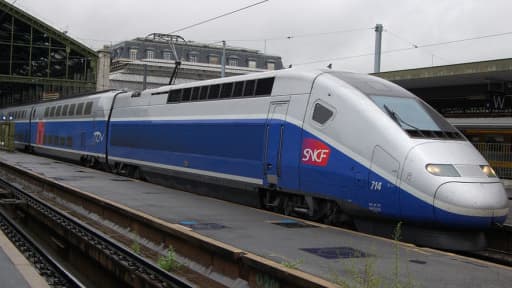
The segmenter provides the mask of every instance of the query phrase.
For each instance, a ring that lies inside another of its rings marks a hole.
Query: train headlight
[[[433,175],[437,176],[448,177],[460,177],[460,175],[453,165],[447,164],[430,164],[426,165],[426,170]]]
[[[488,165],[481,165],[482,172],[488,177],[492,178],[496,178],[497,176],[493,168]]]

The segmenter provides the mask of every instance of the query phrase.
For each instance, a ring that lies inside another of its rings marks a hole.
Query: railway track
[[[49,205],[27,192],[5,181],[0,178],[0,187],[12,195],[12,198],[3,201],[9,203],[15,203],[26,205],[25,209],[32,209],[44,216],[53,223],[69,233],[74,234],[70,237],[81,239],[80,246],[89,244],[88,250],[95,249],[94,253],[103,259],[101,264],[116,265],[116,276],[125,281],[127,286],[132,284],[136,287],[165,287],[182,288],[195,286],[176,276],[163,270],[154,263],[142,257],[106,236],[99,231]],[[5,232],[13,241],[18,248],[31,260],[52,286],[57,287],[84,287],[68,273],[55,261],[50,257],[27,235],[12,221],[3,213],[0,225]]]
[[[472,252],[470,256],[487,261],[512,267],[512,225],[504,225],[503,226],[495,229],[487,233],[488,244],[488,248],[483,251],[478,251],[473,253]]]
[[[8,216],[4,212],[0,210],[0,228],[7,237],[36,269],[46,280],[50,287],[58,288],[63,287],[69,287],[76,288],[85,286],[55,260],[14,222],[10,220]]]

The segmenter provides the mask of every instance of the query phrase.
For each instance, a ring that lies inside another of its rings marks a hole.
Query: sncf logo
[[[322,142],[315,139],[310,138],[306,138],[303,142],[302,147],[302,163],[306,165],[321,166],[326,166],[328,162],[330,154],[330,148]]]

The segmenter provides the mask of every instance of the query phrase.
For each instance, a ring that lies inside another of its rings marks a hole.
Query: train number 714
[[[375,181],[371,181],[370,191],[371,190],[373,190],[380,191],[382,187],[382,182]]]

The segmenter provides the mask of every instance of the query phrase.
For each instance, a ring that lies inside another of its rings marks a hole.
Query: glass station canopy
[[[53,28],[3,0],[0,0],[0,106],[5,106],[31,103],[54,98],[63,97],[95,90],[95,68],[97,56],[95,52],[59,31]]]

